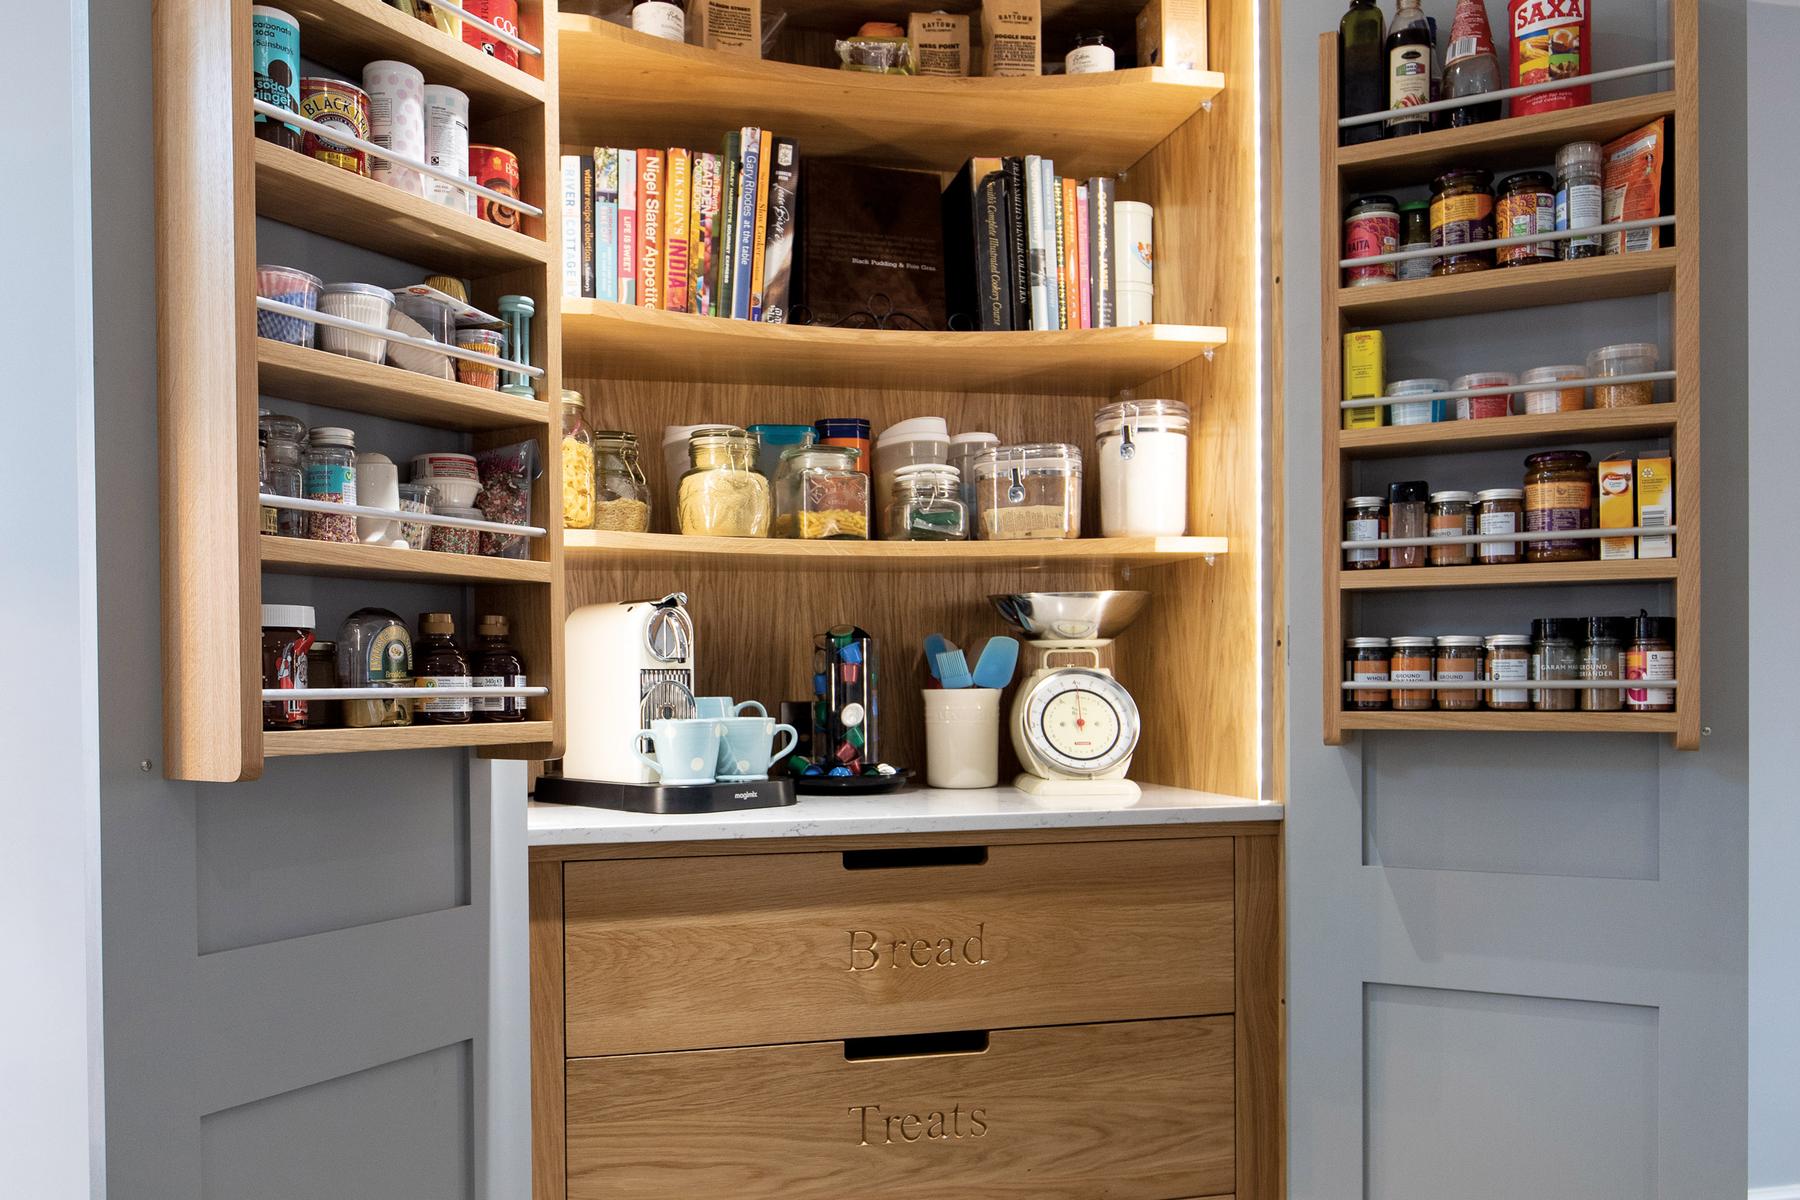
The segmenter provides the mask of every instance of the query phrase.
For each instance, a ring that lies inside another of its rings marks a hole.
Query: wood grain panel
[[[1226,553],[1229,547],[1224,537],[1140,537],[997,541],[913,542],[846,540],[755,539],[582,531],[565,532],[565,552],[570,562],[659,569],[727,569],[734,572],[784,570],[852,571],[986,570],[994,568],[1049,568],[1061,565],[1104,567],[1150,567]]]
[[[545,739],[551,734],[550,722],[526,722],[518,723],[473,723],[461,726],[416,725],[401,727],[275,731],[264,735],[265,757],[372,752],[395,750],[516,744],[523,739]]]
[[[1666,248],[1648,251],[1388,283],[1372,287],[1340,288],[1337,305],[1346,318],[1360,325],[1389,324],[1645,295],[1667,291],[1675,276],[1677,250]],[[1327,252],[1331,275],[1336,276],[1339,255]]]
[[[1399,729],[1486,732],[1609,733],[1673,733],[1677,727],[1676,713],[1496,711],[1482,710],[1469,712],[1447,711],[1398,712],[1392,711],[1342,712],[1341,727],[1347,730]]]
[[[1339,447],[1350,458],[1368,458],[1590,442],[1601,439],[1645,437],[1668,433],[1676,425],[1677,409],[1672,403],[1620,409],[1588,409],[1564,413],[1515,415],[1497,418],[1339,431]]]
[[[1346,601],[1340,592],[1342,553],[1333,532],[1342,529],[1344,475],[1339,450],[1342,428],[1342,336],[1347,328],[1338,310],[1340,271],[1336,264],[1343,195],[1335,165],[1339,138],[1337,33],[1321,34],[1318,49],[1320,124],[1319,156],[1321,247],[1320,273],[1321,305],[1321,529],[1322,624],[1319,651],[1323,659],[1322,741],[1329,746],[1342,743],[1342,697],[1334,686],[1342,676],[1341,648],[1345,634]]]
[[[1466,566],[1344,571],[1339,574],[1340,586],[1343,591],[1376,591],[1537,585],[1611,583],[1640,583],[1676,579],[1679,559],[1596,560],[1566,563],[1473,564]]]
[[[569,1200],[666,1200],[670,1197],[780,1197],[784,1200],[1095,1200],[1151,1200],[1216,1193],[1234,1187],[1233,1021],[1226,1017],[994,1032],[985,1052],[847,1061],[841,1042],[573,1060],[568,1064]]]
[[[260,394],[265,396],[447,428],[472,431],[517,426],[532,422],[547,422],[552,415],[544,401],[522,398],[314,349],[258,338],[256,345]]]
[[[1282,844],[1274,839],[1240,838],[1236,840],[1236,1050],[1237,1194],[1245,1200],[1278,1200],[1286,1194],[1284,983],[1282,921],[1283,901]]]
[[[534,862],[529,866],[528,885],[529,929],[529,996],[531,1063],[531,1128],[532,1200],[564,1200],[567,1193],[565,1143],[565,1091],[563,913],[563,864]]]
[[[1701,213],[1698,139],[1700,126],[1698,3],[1688,0],[1670,5],[1676,70],[1676,109],[1672,132],[1678,241],[1675,251],[1674,356],[1678,372],[1675,388],[1677,423],[1673,439],[1676,520],[1684,531],[1677,537],[1678,573],[1676,584],[1676,674],[1684,686],[1677,695],[1676,749],[1699,750],[1701,737],[1700,701],[1702,596],[1700,535],[1703,529],[1701,509],[1701,309],[1702,297],[1700,243]]]
[[[297,538],[263,537],[258,548],[264,571],[317,576],[374,579],[403,579],[512,582],[550,585],[551,573],[548,562],[445,553],[356,543],[329,543]]]
[[[619,1054],[781,1042],[1230,1012],[1232,1005],[1232,849],[1227,838],[1118,844],[991,846],[982,864],[853,869],[841,854],[570,864],[566,877],[567,1039],[571,1056]]]

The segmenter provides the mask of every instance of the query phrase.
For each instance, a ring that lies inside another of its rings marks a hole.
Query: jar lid
[[[452,614],[445,612],[428,612],[419,614],[418,625],[421,634],[439,634],[450,636],[454,631],[454,623]]]
[[[393,466],[392,460],[382,453],[375,451],[364,451],[356,453],[355,462],[359,470],[366,466]]]
[[[1380,507],[1385,506],[1386,502],[1385,498],[1378,496],[1359,496],[1349,498],[1346,502],[1347,507],[1361,508],[1366,507]]]
[[[1452,390],[1459,390],[1492,387],[1511,386],[1518,382],[1515,376],[1509,372],[1476,372],[1456,377]]]
[[[669,425],[664,428],[662,443],[665,447],[678,443],[686,443],[695,430],[715,427],[711,425]]]
[[[1476,493],[1477,502],[1485,503],[1493,501],[1518,500],[1523,501],[1523,490],[1516,488],[1498,488],[1482,490]]]
[[[1557,640],[1578,640],[1584,631],[1584,618],[1540,618],[1532,620],[1531,629],[1532,641]]]
[[[1402,203],[1399,207],[1400,213],[1419,212],[1429,212],[1430,203],[1428,200],[1418,199]]]
[[[1593,462],[1588,452],[1580,450],[1559,450],[1534,453],[1525,459],[1525,465],[1528,470],[1538,469],[1560,463],[1566,464],[1572,467],[1584,467]]]
[[[1393,397],[1430,393],[1451,390],[1447,380],[1439,378],[1420,378],[1397,381],[1388,386],[1388,396]]]
[[[1097,435],[1116,431],[1129,421],[1138,429],[1152,431],[1184,432],[1189,428],[1191,413],[1189,405],[1179,401],[1155,399],[1114,401],[1095,411],[1094,424]]]
[[[1394,196],[1383,194],[1372,194],[1359,197],[1351,201],[1348,208],[1352,215],[1365,210],[1395,209],[1397,202]]]
[[[266,413],[259,417],[259,431],[266,434],[272,439],[278,438],[295,441],[303,440],[307,435],[307,427],[300,420],[284,414]]]
[[[946,421],[940,417],[921,417],[902,420],[884,428],[875,443],[876,448],[889,445],[923,442],[949,442],[950,438]]]
[[[315,638],[308,649],[308,655],[315,654],[333,655],[337,646],[335,641],[319,639]]]
[[[1675,618],[1651,616],[1641,610],[1639,616],[1633,620],[1634,635],[1637,640],[1661,640],[1673,643],[1675,639]]]
[[[1353,649],[1389,648],[1389,639],[1382,637],[1352,637],[1346,639],[1346,646]]]
[[[1528,188],[1548,192],[1554,190],[1555,180],[1549,173],[1540,171],[1526,171],[1513,174],[1500,181],[1499,188],[1503,191]]]
[[[953,448],[972,446],[985,446],[998,444],[1000,439],[995,434],[987,432],[967,432],[951,436],[950,443]]]
[[[309,630],[315,628],[315,610],[313,606],[284,604],[261,604],[261,626],[266,629],[282,629],[295,628]]]
[[[1466,491],[1453,491],[1432,492],[1430,499],[1432,503],[1473,503],[1475,499],[1474,493]]]
[[[816,438],[812,425],[759,423],[746,426],[746,431],[755,436],[763,446],[809,444]]]
[[[1533,367],[1522,372],[1520,376],[1520,383],[1534,383],[1583,378],[1586,372],[1586,367],[1576,364],[1565,364]]]
[[[705,425],[692,427],[689,436],[690,445],[713,445],[731,441],[747,441],[751,440],[748,432],[742,428],[728,425]]]
[[[1431,189],[1434,193],[1445,190],[1460,183],[1473,183],[1485,188],[1489,186],[1492,176],[1488,170],[1471,167],[1451,169],[1434,179],[1431,184]]]
[[[434,478],[478,479],[478,471],[474,455],[444,451],[418,455],[412,458],[410,465],[415,482]]]
[[[952,465],[928,463],[912,463],[895,468],[891,473],[895,481],[926,476],[944,476],[952,482],[960,482],[961,469]]]
[[[1660,348],[1656,343],[1622,343],[1603,346],[1591,352],[1588,356],[1588,363],[1608,363],[1623,359],[1649,358],[1653,364],[1660,358]]]
[[[1483,637],[1472,635],[1441,635],[1436,638],[1436,645],[1440,648],[1480,648],[1483,643]]]
[[[1390,645],[1394,648],[1399,649],[1434,648],[1437,643],[1437,638],[1433,636],[1401,636],[1390,639]]]
[[[1082,473],[1081,452],[1073,445],[1062,443],[1035,443],[1018,445],[999,446],[983,451],[974,464],[978,476],[985,477],[1012,470],[1078,475]]]
[[[1529,647],[1532,639],[1528,635],[1514,634],[1498,634],[1486,636],[1485,643],[1488,648],[1507,647]]]
[[[561,403],[565,407],[585,408],[585,400],[580,392],[572,389],[562,389],[561,394]]]
[[[354,447],[354,431],[348,428],[336,427],[313,427],[308,438],[312,444],[318,446],[333,446]]]
[[[857,447],[812,444],[793,446],[783,451],[779,460],[784,467],[791,462],[797,468],[816,467],[849,471],[855,470],[857,461],[862,455]]]
[[[508,635],[510,628],[510,623],[507,617],[500,615],[489,614],[479,617],[477,631],[479,636],[488,637],[504,637]]]
[[[1407,481],[1390,484],[1388,490],[1388,500],[1390,504],[1397,503],[1425,502],[1429,494],[1429,486],[1427,481]]]
[[[820,438],[835,437],[844,437],[868,439],[871,431],[871,422],[865,418],[826,418],[815,421],[813,427]]]
[[[394,293],[386,289],[369,284],[350,282],[342,282],[323,285],[320,295],[347,294],[367,295],[381,299],[391,305],[395,299]]]
[[[1596,172],[1602,170],[1603,158],[1603,149],[1600,143],[1591,141],[1578,141],[1565,144],[1558,149],[1555,158],[1556,168],[1559,174],[1566,173],[1572,169],[1584,169]]]
[[[416,481],[408,483],[401,483],[397,485],[399,494],[402,499],[410,499],[422,501],[428,503],[435,492],[435,488],[429,483]]]
[[[622,430],[608,429],[592,431],[595,442],[604,441],[635,448],[638,440],[634,432]]]
[[[310,282],[314,289],[322,288],[323,284],[319,277],[299,268],[274,264],[258,264],[257,269],[259,275],[263,273],[280,273],[302,278]]]
[[[1587,641],[1606,640],[1622,641],[1629,637],[1633,630],[1633,618],[1623,617],[1590,617],[1585,620]]]
[[[930,464],[921,464],[923,469],[909,470],[904,473],[896,472],[892,483],[896,492],[916,495],[922,491],[937,490],[958,493],[960,488],[960,473],[954,468]]]

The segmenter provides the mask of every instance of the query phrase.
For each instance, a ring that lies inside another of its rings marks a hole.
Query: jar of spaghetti
[[[1542,387],[1522,393],[1523,409],[1526,414],[1532,415],[1583,410],[1586,405],[1586,387]],[[1530,368],[1521,374],[1519,382],[1523,384],[1552,385],[1562,381],[1586,378],[1585,369],[1580,365],[1552,365]]]
[[[1432,248],[1438,249],[1491,240],[1495,237],[1494,206],[1490,172],[1477,168],[1460,168],[1448,172],[1433,181],[1430,217]],[[1484,270],[1493,266],[1493,251],[1447,253],[1433,263],[1432,275],[1439,276]]]
[[[1484,679],[1491,682],[1524,684],[1529,681],[1531,662],[1531,639],[1528,635],[1498,634],[1485,638]],[[1522,711],[1530,709],[1530,692],[1525,686],[1489,688],[1485,694],[1487,707],[1501,711]]]
[[[1385,500],[1379,496],[1350,497],[1345,506],[1344,540],[1351,542],[1373,542],[1387,536],[1387,512]],[[1377,569],[1386,566],[1387,556],[1386,548],[1371,546],[1364,548],[1349,548],[1344,551],[1344,569],[1351,570]]]
[[[1476,533],[1482,535],[1517,533],[1523,528],[1524,496],[1522,489],[1488,489],[1476,493]],[[1482,564],[1510,564],[1520,562],[1520,542],[1484,542],[1477,544],[1475,558]]]
[[[1591,457],[1586,451],[1566,450],[1537,453],[1527,457],[1523,491],[1527,532],[1592,529],[1596,482]],[[1592,558],[1597,547],[1594,539],[1543,539],[1526,542],[1526,560],[1532,562],[1571,562]]]
[[[1474,494],[1466,491],[1441,491],[1431,495],[1428,518],[1429,536],[1433,538],[1455,538],[1473,535],[1475,531]],[[1431,566],[1453,566],[1468,565],[1474,560],[1473,547],[1469,542],[1429,546]]]
[[[1429,711],[1433,706],[1433,691],[1430,686],[1433,676],[1436,638],[1431,637],[1410,636],[1391,638],[1390,668],[1389,679],[1396,684],[1419,684],[1424,686],[1392,689],[1391,706],[1395,711]]]
[[[1459,398],[1456,402],[1458,420],[1497,418],[1511,415],[1512,407],[1511,393],[1501,392],[1492,394]],[[1519,382],[1511,372],[1477,372],[1458,377],[1454,381],[1451,391],[1510,387]]]
[[[1548,172],[1528,171],[1509,176],[1498,186],[1496,233],[1502,239],[1548,234],[1555,231],[1555,180]],[[1553,239],[1539,242],[1500,248],[1496,253],[1497,266],[1504,267],[1557,261],[1557,244]]]
[[[1351,204],[1345,219],[1344,257],[1351,260],[1395,253],[1399,247],[1400,223],[1395,199],[1387,194],[1361,197]],[[1365,286],[1393,281],[1396,277],[1396,263],[1386,262],[1367,266],[1351,266],[1346,273],[1346,285],[1353,287]]]
[[[1346,640],[1346,650],[1344,679],[1348,682],[1387,682],[1389,678],[1390,644],[1388,639],[1379,637],[1353,637]],[[1387,709],[1389,704],[1387,689],[1352,689],[1345,692],[1345,709],[1353,711],[1374,711]]]
[[[1478,636],[1446,635],[1435,638],[1434,681],[1439,685],[1435,690],[1437,708],[1449,711],[1465,711],[1479,709],[1481,702],[1481,691],[1474,688],[1447,688],[1441,685],[1456,683],[1473,683],[1480,679],[1483,654],[1482,639]]]

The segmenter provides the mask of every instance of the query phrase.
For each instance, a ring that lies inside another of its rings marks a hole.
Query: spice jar
[[[1555,228],[1559,231],[1583,229],[1603,224],[1602,207],[1603,177],[1603,150],[1598,142],[1584,141],[1566,144],[1558,150],[1555,161],[1557,175],[1555,205]],[[1599,256],[1602,252],[1601,238],[1595,236],[1564,239],[1560,247],[1560,258],[1570,260]]]
[[[409,687],[413,679],[411,638],[405,623],[393,612],[374,607],[357,610],[346,619],[338,636],[338,674],[341,687]],[[353,728],[411,725],[411,701],[404,698],[349,699],[343,702],[344,725]]]
[[[1588,355],[1586,362],[1588,376],[1597,379],[1656,372],[1660,350],[1654,343],[1626,343],[1601,347]],[[1594,408],[1616,408],[1649,405],[1655,401],[1655,383],[1650,381],[1595,384],[1594,389]]]
[[[1463,168],[1448,172],[1433,181],[1430,217],[1432,248],[1444,248],[1494,239],[1494,207],[1490,172],[1481,169]],[[1445,254],[1433,263],[1432,276],[1443,276],[1487,269],[1493,265],[1492,250]]]
[[[307,499],[352,505],[357,504],[356,461],[353,430],[335,427],[316,427],[311,431],[303,459],[304,486]],[[345,543],[358,542],[355,516],[346,513],[308,512],[306,516],[306,536],[312,540]]]
[[[1474,494],[1466,491],[1444,491],[1431,494],[1428,514],[1429,536],[1436,538],[1466,537],[1474,534]],[[1429,546],[1431,566],[1454,566],[1469,565],[1474,558],[1472,545],[1466,542]]]
[[[1432,682],[1436,639],[1432,637],[1408,636],[1391,638],[1390,679],[1394,684],[1420,684],[1428,686],[1392,689],[1390,706],[1397,711],[1423,711],[1433,708],[1433,691],[1428,685]]]
[[[523,662],[508,640],[509,622],[505,616],[485,615],[479,618],[475,655],[472,665],[474,685],[478,687],[526,687],[528,683]],[[523,696],[477,697],[474,702],[473,719],[477,722],[511,722],[524,720],[529,700]]]
[[[1580,678],[1580,658],[1577,646],[1581,630],[1580,621],[1562,618],[1545,618],[1532,621],[1531,678],[1535,681],[1572,681]],[[1534,689],[1530,690],[1532,707],[1537,711],[1573,711],[1578,707],[1577,691],[1567,689]]]
[[[1065,55],[1064,74],[1071,75],[1112,72],[1115,68],[1116,58],[1114,50],[1106,44],[1104,33],[1096,30],[1082,33],[1077,36],[1074,48]]]
[[[1480,535],[1519,533],[1523,527],[1524,493],[1522,489],[1486,489],[1477,493],[1476,532]],[[1483,564],[1509,564],[1521,561],[1520,542],[1483,542],[1476,545],[1476,559]]]
[[[1400,251],[1418,251],[1431,249],[1429,201],[1415,200],[1400,205],[1401,238]],[[1429,255],[1416,258],[1403,260],[1395,264],[1397,280],[1405,280],[1429,278],[1435,258]]]
[[[1443,635],[1435,639],[1434,680],[1439,686],[1435,691],[1437,707],[1442,710],[1465,711],[1478,709],[1481,704],[1481,692],[1474,688],[1446,688],[1441,685],[1452,683],[1472,683],[1480,680],[1483,653],[1481,637],[1462,635]]]
[[[1543,388],[1522,392],[1523,411],[1529,415],[1583,410],[1586,405],[1586,389],[1582,386],[1573,387]],[[1551,384],[1561,381],[1586,378],[1585,369],[1579,365],[1552,365],[1530,368],[1521,374],[1520,384]]]
[[[594,528],[612,532],[649,532],[651,518],[651,494],[641,464],[637,436],[631,432],[618,430],[599,430],[593,436],[596,468],[595,483]]]
[[[807,446],[791,448],[783,454],[774,483],[774,536],[807,540],[838,539],[866,540],[869,535],[869,476],[857,469],[858,452],[841,446]]]
[[[337,673],[337,647],[334,641],[315,639],[307,651],[307,687],[316,689],[339,687]],[[336,700],[309,699],[305,727],[311,729],[341,727],[341,702]]]
[[[1447,419],[1448,402],[1442,399],[1414,400],[1392,403],[1388,406],[1389,424],[1398,426],[1441,422]],[[1449,390],[1448,380],[1434,378],[1422,378],[1396,381],[1387,388],[1389,397],[1400,397],[1429,394]]]
[[[1389,681],[1390,653],[1389,639],[1379,637],[1354,637],[1346,639],[1346,661],[1344,679],[1348,682],[1385,682]],[[1387,689],[1352,689],[1345,692],[1345,709],[1353,711],[1371,711],[1388,709],[1389,703]]]
[[[1343,258],[1353,260],[1395,253],[1399,247],[1400,221],[1395,199],[1389,195],[1372,195],[1359,198],[1349,206],[1345,220]],[[1377,264],[1347,267],[1345,281],[1347,286],[1358,287],[1390,282],[1396,279],[1396,264],[1391,261]]]
[[[887,540],[920,541],[941,541],[962,540],[969,535],[968,509],[963,501],[959,474],[956,468],[920,464],[898,469],[887,519]]]
[[[1528,681],[1531,675],[1531,639],[1528,635],[1498,634],[1485,638],[1486,649],[1484,679],[1491,682],[1520,683]],[[1522,711],[1530,708],[1530,691],[1524,688],[1496,688],[1485,691],[1486,705],[1491,709],[1505,711]]]
[[[1641,611],[1633,623],[1633,639],[1624,656],[1624,678],[1629,681],[1653,682],[1675,680],[1674,618],[1652,617]],[[1675,710],[1675,692],[1672,688],[1628,687],[1625,692],[1625,709],[1634,712],[1670,712]]]
[[[1186,533],[1190,410],[1184,402],[1166,400],[1126,400],[1102,406],[1094,417],[1099,480],[1101,535],[1107,537],[1181,536]]]
[[[1592,529],[1595,480],[1591,457],[1586,451],[1551,451],[1529,455],[1525,461],[1524,496],[1526,529],[1530,532]],[[1593,539],[1544,539],[1525,542],[1525,558],[1531,562],[1557,562],[1580,561],[1594,557],[1595,545]]]
[[[416,649],[418,666],[414,682],[420,688],[468,688],[472,686],[472,675],[467,660],[453,641],[454,623],[451,613],[429,612],[419,615],[420,638]],[[419,724],[458,725],[470,723],[473,711],[473,699],[468,697],[423,698],[416,702],[417,719]]]
[[[1595,617],[1586,620],[1586,635],[1581,647],[1580,662],[1580,677],[1585,680],[1622,680],[1624,676],[1624,646],[1632,631],[1630,618]],[[1580,692],[1580,708],[1584,711],[1619,711],[1624,705],[1624,693],[1619,687],[1587,689]]]
[[[298,498],[304,494],[303,446],[308,435],[303,423],[289,416],[264,413],[259,418],[259,436],[263,457],[261,492],[271,495]],[[294,538],[306,537],[306,514],[298,510],[263,507],[260,511],[261,533]]]
[[[1463,397],[1456,400],[1458,420],[1501,418],[1512,414],[1511,392],[1500,392],[1486,395]],[[1485,388],[1510,388],[1518,382],[1511,372],[1476,372],[1457,377],[1451,390],[1465,390]]]
[[[1388,491],[1388,538],[1424,539],[1429,537],[1428,514],[1428,484],[1423,480],[1390,484]],[[1428,558],[1426,546],[1391,546],[1386,557],[1390,568],[1413,568],[1425,566]]]
[[[1525,237],[1551,233],[1555,230],[1555,179],[1544,171],[1527,171],[1508,176],[1498,186],[1496,233],[1499,238]],[[1545,241],[1500,248],[1496,253],[1497,266],[1505,267],[1555,261],[1558,257],[1556,241]]]
[[[1079,538],[1082,464],[1078,448],[1057,442],[995,447],[981,455],[976,461],[979,531],[983,539],[998,540]]]
[[[689,441],[690,468],[682,475],[678,489],[677,519],[680,532],[685,535],[737,537],[766,537],[771,523],[771,491],[769,481],[754,470],[756,444],[745,429],[727,426],[708,426],[694,430]]]
[[[1377,541],[1387,536],[1387,512],[1385,499],[1378,496],[1351,497],[1346,503],[1344,540],[1351,542]],[[1382,568],[1387,565],[1387,549],[1377,546],[1361,548],[1346,548],[1344,552],[1344,569],[1363,570]]]
[[[562,508],[564,529],[590,529],[595,523],[595,458],[592,432],[586,421],[584,399],[578,391],[563,389],[561,404]]]
[[[267,689],[306,689],[309,685],[307,650],[313,642],[315,616],[313,607],[300,605],[262,604],[261,609],[262,641],[262,688]],[[303,728],[307,722],[309,701],[303,699],[262,702],[263,728],[267,730],[285,730]]]

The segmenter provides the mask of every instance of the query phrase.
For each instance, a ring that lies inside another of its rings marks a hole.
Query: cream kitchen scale
[[[1040,798],[1105,796],[1135,798],[1141,793],[1138,785],[1124,777],[1142,732],[1138,709],[1129,692],[1100,663],[1100,651],[1131,624],[1150,599],[1146,591],[1105,591],[1077,593],[1017,593],[989,597],[1004,617],[1022,631],[1041,652],[1039,666],[1017,690],[1011,714],[1012,743],[1025,771],[1014,780],[1017,789]]]

